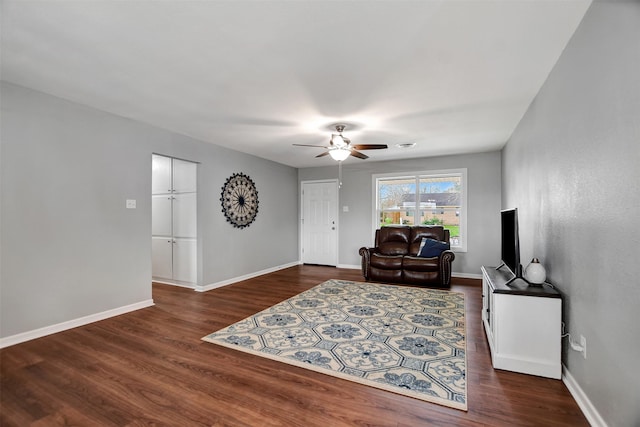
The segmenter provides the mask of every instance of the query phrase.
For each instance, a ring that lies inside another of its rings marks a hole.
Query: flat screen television
[[[518,213],[517,208],[501,210],[501,263],[498,269],[505,268],[509,270],[513,276],[509,282],[522,276],[520,261],[519,239],[518,226]]]

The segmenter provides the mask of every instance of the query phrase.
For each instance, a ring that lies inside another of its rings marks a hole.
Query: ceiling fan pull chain
[[[341,188],[342,184],[342,161],[340,161],[338,162],[339,166],[339,183],[338,188]]]

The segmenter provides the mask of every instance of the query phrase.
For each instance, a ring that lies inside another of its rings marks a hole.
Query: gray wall
[[[564,294],[564,321],[575,340],[582,334],[587,338],[587,360],[564,344],[563,362],[605,421],[612,426],[630,426],[640,424],[640,372],[637,368],[640,357],[639,309],[640,305],[640,225],[640,36],[640,2],[594,2],[532,105],[503,151],[503,205],[519,207],[521,248],[524,265],[534,256],[539,257],[548,270],[548,277]]]
[[[479,275],[481,265],[496,265],[500,259],[499,236],[499,214],[501,203],[500,183],[501,171],[501,157],[500,152],[474,154],[390,161],[363,161],[353,158],[346,161],[343,165],[343,184],[339,194],[339,264],[348,265],[360,265],[359,247],[373,245],[373,183],[372,178],[373,174],[411,172],[463,168],[467,168],[468,194],[468,244],[466,253],[456,253],[456,258],[452,266],[455,273]],[[299,169],[299,181],[327,179],[337,179],[339,170],[337,166]],[[344,205],[349,206],[349,212],[341,212]]]
[[[0,338],[151,299],[151,156],[153,152],[199,162],[198,176],[199,284],[205,285],[297,261],[298,234],[295,226],[298,214],[297,169],[229,150],[3,82],[2,86],[1,205],[1,272]],[[219,202],[221,188],[226,178],[234,172],[244,172],[254,180],[259,192],[259,212],[252,226],[241,230],[234,228],[224,219]],[[137,199],[137,210],[125,209],[125,199]]]

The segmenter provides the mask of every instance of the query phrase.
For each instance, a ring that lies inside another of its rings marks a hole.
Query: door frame
[[[339,214],[339,201],[340,197],[339,186],[339,179],[322,179],[320,180],[305,180],[300,182],[300,203],[298,229],[299,227],[299,263],[303,264],[304,227],[303,221],[304,207],[304,190],[306,184],[334,183],[336,190],[335,219],[336,223],[335,255],[335,267],[337,267],[339,263],[339,245],[340,237]]]

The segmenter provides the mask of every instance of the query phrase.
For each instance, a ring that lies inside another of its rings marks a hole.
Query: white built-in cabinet
[[[197,164],[192,162],[154,154],[152,161],[152,274],[154,279],[184,285],[196,285],[197,279]]]
[[[561,294],[548,284],[531,285],[521,278],[510,281],[511,273],[491,267],[482,266],[482,293],[483,303],[482,318],[491,354],[493,367],[495,368],[551,378],[560,379],[562,374],[561,357],[561,317],[562,303]]]

